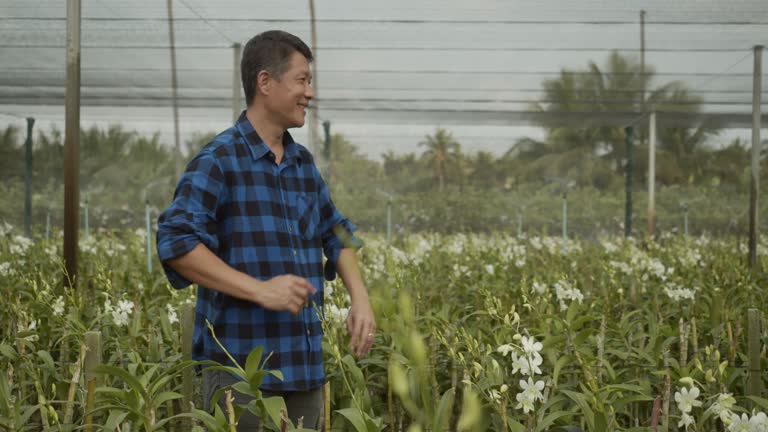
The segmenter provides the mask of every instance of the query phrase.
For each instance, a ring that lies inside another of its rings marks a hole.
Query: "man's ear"
[[[273,79],[270,75],[266,70],[261,70],[258,74],[256,80],[256,86],[259,93],[265,94],[269,94],[272,84]]]

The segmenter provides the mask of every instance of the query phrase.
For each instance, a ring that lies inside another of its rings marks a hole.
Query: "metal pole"
[[[631,225],[632,221],[631,217],[632,209],[632,197],[631,193],[632,177],[632,149],[633,129],[632,125],[625,128],[626,136],[626,155],[627,159],[626,164],[626,197],[625,220],[625,237],[630,237],[632,232],[632,227]]]
[[[84,208],[84,214],[85,234],[85,240],[88,241],[89,239],[89,195],[86,191],[85,195]]]
[[[655,158],[656,136],[656,113],[653,111],[650,115],[649,124],[649,160],[648,183],[648,236],[653,239],[655,228]]]
[[[314,0],[309,0],[311,35],[311,48],[314,58],[314,60],[311,66],[312,70],[312,84],[315,94],[315,100],[313,109],[310,109],[308,115],[308,134],[310,149],[313,154],[317,154],[318,150],[318,140],[317,133],[319,110],[319,94],[318,75],[317,64],[318,60],[317,45],[316,24]]]
[[[146,247],[147,269],[148,273],[152,273],[152,247],[151,243],[152,239],[151,234],[151,219],[150,209],[147,191],[145,190],[144,194],[145,202],[145,215],[146,237]]]
[[[325,161],[326,168],[325,177],[326,182],[331,181],[331,140],[330,129],[331,125],[330,121],[326,120],[323,123],[325,137],[323,153]]]
[[[25,211],[24,215],[25,235],[27,238],[31,238],[31,205],[32,183],[32,132],[35,119],[30,117],[25,120],[27,120],[27,137],[25,143]]]
[[[172,0],[167,0],[168,22],[169,29],[171,66],[172,92],[173,117],[174,125],[174,139],[175,171],[176,179],[180,179],[182,172],[182,168],[181,153],[179,137],[179,118],[178,109],[177,70],[175,50],[175,41],[172,6]]]
[[[391,197],[389,197],[387,203],[387,223],[386,240],[388,245],[392,244],[391,243],[391,226],[392,201]]]
[[[759,176],[760,160],[760,152],[761,148],[760,141],[761,113],[761,96],[762,56],[763,46],[757,45],[754,48],[753,102],[752,131],[751,187],[750,192],[750,215],[749,238],[749,267],[756,270],[757,264],[758,217]]]
[[[641,107],[642,113],[644,116],[646,111],[645,96],[646,83],[645,64],[645,16],[646,12],[642,9],[640,12],[640,40],[641,44],[640,55],[641,88]]]
[[[563,192],[562,198],[563,196],[562,205],[563,212],[562,225],[562,254],[565,255],[567,254],[567,194]]]
[[[50,208],[47,209],[46,222],[46,226],[45,237],[46,241],[49,240],[50,236],[50,222],[51,212]]]
[[[76,287],[79,220],[79,149],[80,115],[80,40],[81,0],[67,0],[67,42],[66,55],[67,61],[65,107],[65,117],[64,184],[64,254],[66,277],[64,282]]]
[[[242,107],[242,103],[240,98],[242,93],[242,85],[240,72],[240,63],[242,55],[242,45],[239,43],[233,43],[233,50],[234,57],[233,74],[232,97],[233,121],[237,121],[241,113]]]

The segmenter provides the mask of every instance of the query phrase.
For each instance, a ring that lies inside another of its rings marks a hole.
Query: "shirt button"
[[[293,250],[293,255],[296,256],[298,255],[296,254],[298,254],[296,249]]]
[[[312,334],[311,333],[309,329],[307,329],[306,333],[308,336]]]

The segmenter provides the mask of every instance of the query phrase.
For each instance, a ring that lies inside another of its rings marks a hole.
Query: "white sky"
[[[321,116],[332,121],[332,131],[342,133],[373,158],[390,149],[396,152],[422,151],[415,145],[438,126],[449,128],[467,151],[485,150],[501,155],[519,137],[543,138],[542,129],[518,123],[505,126],[476,115],[462,123],[441,117],[434,109],[522,111],[538,98],[542,81],[563,68],[584,69],[590,59],[602,66],[611,49],[639,56],[639,10],[646,10],[646,61],[659,75],[653,86],[680,79],[705,100],[704,112],[749,112],[751,104],[752,45],[768,43],[768,10],[765,0],[581,0],[500,1],[488,0],[389,0],[385,2],[366,0],[317,1],[318,77]],[[170,105],[167,12],[164,1],[83,0],[82,33],[82,125],[118,123],[147,134],[159,131],[164,141],[172,144],[172,112]],[[310,42],[308,0],[263,1],[229,0],[174,0],[175,27],[180,97],[208,99],[215,107],[206,109],[189,107],[181,108],[181,141],[196,133],[222,130],[231,123],[232,42],[243,42],[260,31],[280,27]],[[65,2],[61,0],[0,0],[0,126],[22,124],[25,116],[37,117],[37,127],[47,130],[52,123],[63,129],[63,98],[64,78]],[[726,142],[737,136],[749,142],[749,130],[727,130],[721,139]],[[768,85],[764,84],[763,111],[768,112]],[[306,143],[306,130],[294,131],[296,138]],[[768,55],[763,54],[763,74],[768,77]],[[121,107],[127,100],[151,106]]]

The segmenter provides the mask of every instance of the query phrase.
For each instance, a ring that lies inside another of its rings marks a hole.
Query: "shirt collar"
[[[262,140],[246,116],[246,111],[243,111],[235,124],[236,128],[245,139],[248,148],[254,160],[258,160],[268,154],[271,150]],[[298,144],[294,140],[289,132],[285,131],[283,135],[284,156],[283,159],[289,161],[294,158],[301,163],[301,157]]]

